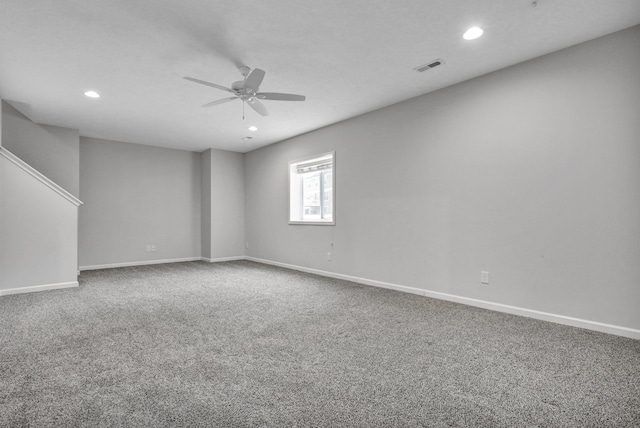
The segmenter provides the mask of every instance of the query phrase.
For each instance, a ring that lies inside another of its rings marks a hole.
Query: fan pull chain
[[[244,122],[245,119],[245,103],[243,100],[242,107],[242,114],[243,114],[242,116]]]

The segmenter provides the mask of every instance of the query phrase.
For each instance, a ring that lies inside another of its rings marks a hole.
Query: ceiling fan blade
[[[307,98],[302,95],[291,94],[281,93],[270,93],[264,92],[256,94],[256,97],[260,99],[272,100],[293,101],[303,101]]]
[[[265,75],[265,71],[260,69],[255,68],[250,73],[245,82],[245,88],[251,89],[255,92],[257,92],[260,85]]]
[[[216,105],[222,104],[233,100],[238,98],[240,97],[235,96],[233,97],[227,98],[218,100],[202,105],[202,107],[210,107]]]
[[[268,112],[265,106],[256,99],[254,98],[248,100],[247,103],[250,107],[258,113],[263,116],[267,116]]]
[[[219,85],[201,80],[190,77],[184,77],[184,79],[197,83],[208,86],[218,89],[223,90],[234,94],[237,93],[233,90],[229,88]]]

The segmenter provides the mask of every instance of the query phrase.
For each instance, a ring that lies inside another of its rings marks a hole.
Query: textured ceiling
[[[35,122],[79,129],[80,135],[196,151],[214,148],[245,152],[572,45],[640,23],[640,0],[538,0],[536,7],[531,0],[351,0],[347,1],[253,0],[192,0],[179,2],[164,0],[1,0],[0,5],[0,96]],[[305,94],[305,102],[263,101],[271,114],[263,118],[247,107],[243,121],[240,100],[204,109],[199,106],[230,94],[181,79],[185,75],[227,86],[240,78],[239,65],[260,68],[267,72],[260,91]],[[474,41],[464,41],[460,35],[473,24],[485,28],[485,36]],[[412,69],[437,58],[445,64],[422,74]],[[103,96],[97,100],[86,98],[82,92],[93,88]],[[253,124],[260,129],[253,134],[246,129]],[[254,138],[248,142],[240,139],[249,134]]]

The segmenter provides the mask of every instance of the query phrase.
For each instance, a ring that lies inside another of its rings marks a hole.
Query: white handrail
[[[77,207],[83,204],[79,199],[55,183],[31,166],[2,146],[0,146],[0,155],[4,157],[41,182],[66,199]]]

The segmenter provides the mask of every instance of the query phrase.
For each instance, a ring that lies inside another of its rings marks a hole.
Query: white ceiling
[[[536,7],[531,0],[327,0],[321,1],[277,0],[1,0],[0,5],[0,96],[35,122],[79,129],[80,135],[196,151],[216,148],[244,152],[457,83],[477,76],[640,23],[640,0],[538,0]],[[247,107],[244,122],[240,100],[204,109],[199,106],[230,94],[181,79],[185,75],[227,86],[242,78],[237,69],[241,64],[267,71],[260,91],[305,94],[305,102],[263,101],[271,114],[263,118]],[[464,41],[460,35],[470,26],[483,26],[486,35],[474,41]],[[445,64],[421,74],[412,68],[438,58]],[[82,92],[93,88],[103,96],[97,100],[86,98]],[[255,134],[246,130],[251,124],[260,128]],[[247,135],[254,137],[251,141],[240,140]]]

